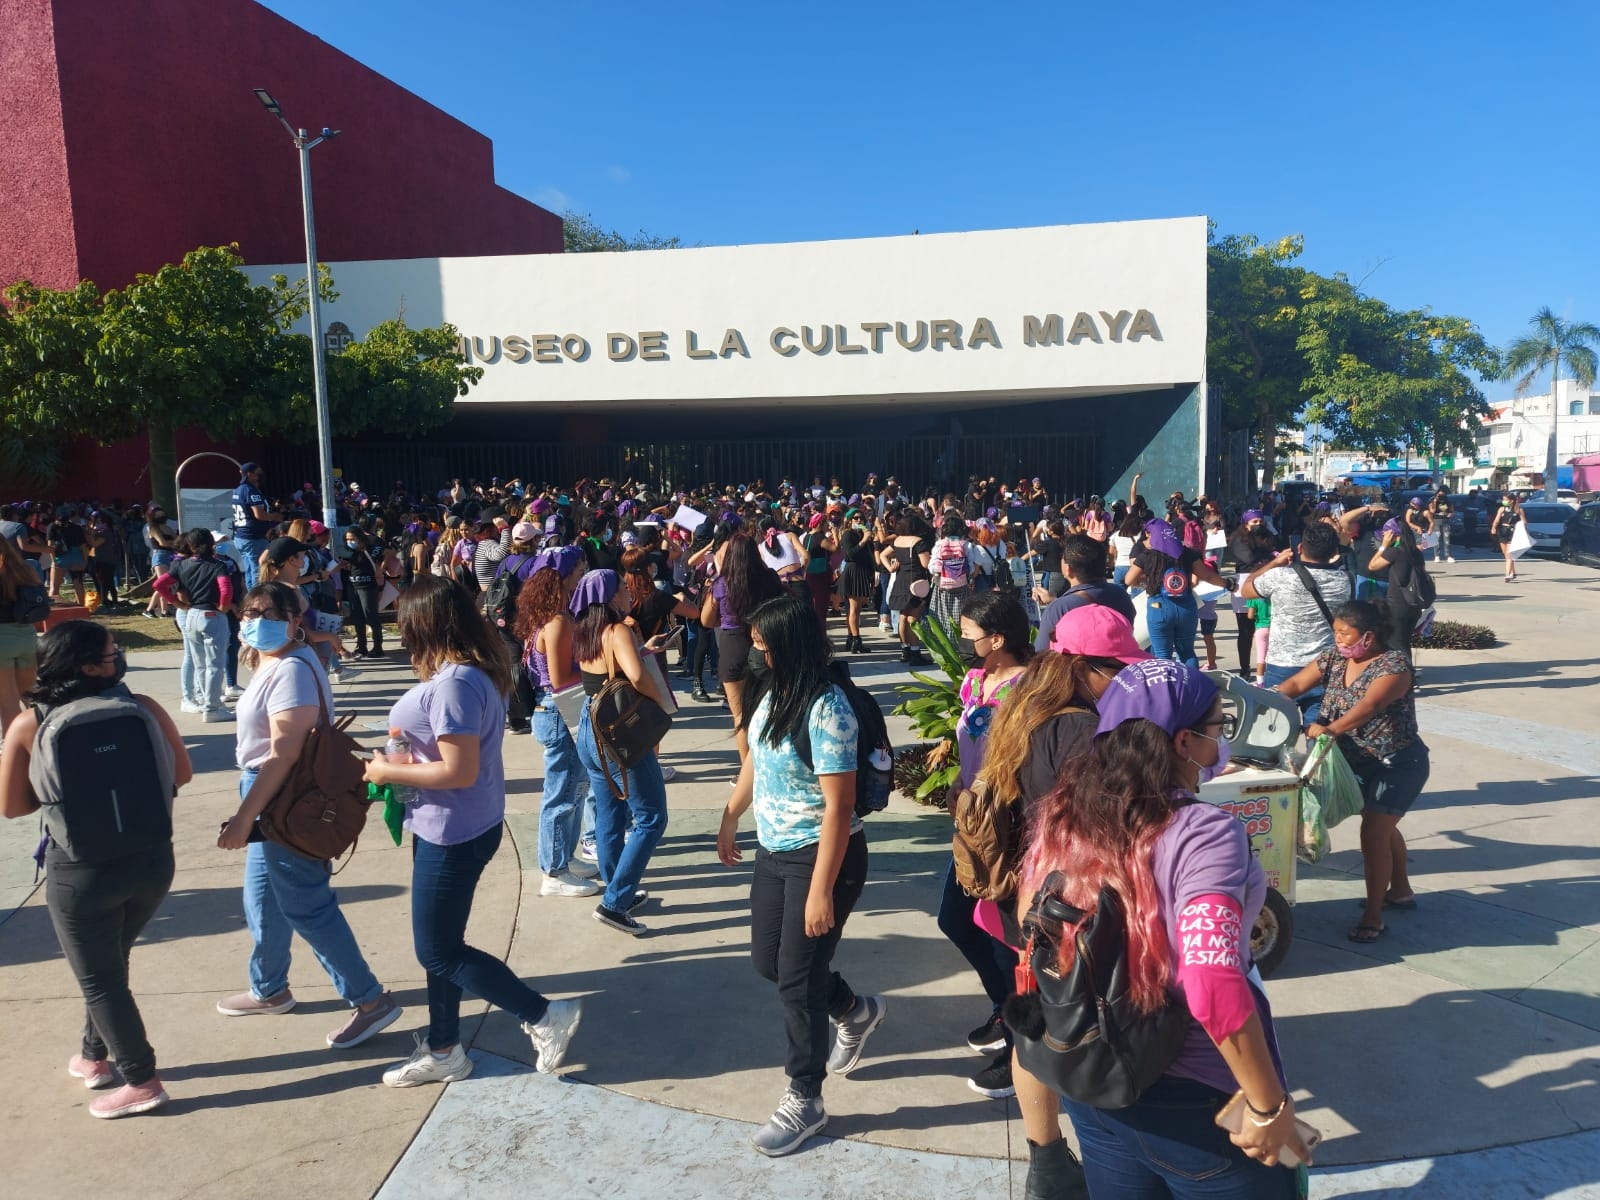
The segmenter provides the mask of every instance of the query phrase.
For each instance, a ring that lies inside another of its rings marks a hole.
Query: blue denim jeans
[[[221,709],[226,672],[225,665],[229,634],[227,617],[218,611],[207,616],[199,608],[180,610],[179,619],[184,638],[184,669],[181,673],[180,684],[187,682],[185,695],[204,710]]]
[[[196,657],[188,641],[187,625],[189,610],[175,608],[174,614],[176,627],[182,639],[181,647],[182,655],[180,666],[180,695],[184,703],[198,707],[205,707],[197,692],[198,675]]]
[[[1131,1108],[1103,1110],[1070,1100],[1062,1100],[1079,1138],[1088,1189],[1095,1200],[1294,1200],[1298,1193],[1296,1171],[1281,1167],[1268,1167],[1246,1156],[1214,1122],[1228,1095],[1195,1081],[1164,1075]]]
[[[595,800],[597,860],[601,877],[608,882],[601,903],[614,911],[626,911],[655,848],[667,828],[665,785],[656,754],[651,754],[626,774],[628,800],[619,799],[616,786],[623,782],[602,766],[586,706],[580,718],[577,742],[579,756],[589,776]]]
[[[544,873],[552,875],[565,871],[577,846],[581,816],[580,799],[588,789],[587,773],[579,759],[576,745],[549,692],[542,690],[531,715],[532,732],[543,747],[544,779],[539,822],[539,866]]]
[[[1163,595],[1148,594],[1145,599],[1151,655],[1160,659],[1173,659],[1198,667],[1198,661],[1194,652],[1194,643],[1199,621],[1198,608],[1192,595],[1180,598]]]
[[[474,839],[447,847],[413,836],[412,922],[415,954],[426,974],[429,1009],[429,1049],[443,1051],[459,1043],[459,1008],[464,990],[531,1024],[543,1019],[549,1002],[517,977],[503,961],[466,944],[464,938],[477,883],[501,843],[504,825],[498,824]]]
[[[267,549],[268,543],[266,539],[243,538],[236,535],[233,543],[243,559],[244,587],[248,590],[255,587],[259,581],[259,560],[261,555]]]
[[[243,899],[246,919],[253,943],[249,964],[250,989],[257,998],[268,999],[289,987],[290,943],[296,932],[309,944],[343,1000],[353,1006],[368,1003],[382,994],[382,986],[369,968],[337,901],[327,863],[311,860],[273,842],[263,841],[247,845]],[[246,796],[258,772],[241,770],[240,797]]]
[[[1319,718],[1324,689],[1320,683],[1296,699],[1306,726],[1315,723]],[[1298,674],[1302,667],[1276,666],[1269,663],[1265,665],[1262,684],[1266,689],[1276,689],[1278,685]]]

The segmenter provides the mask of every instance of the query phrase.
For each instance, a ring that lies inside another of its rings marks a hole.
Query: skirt
[[[865,599],[875,596],[877,588],[876,567],[853,563],[846,561],[841,568],[838,583],[839,597]]]

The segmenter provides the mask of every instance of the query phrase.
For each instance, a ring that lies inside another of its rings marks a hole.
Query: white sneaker
[[[669,782],[675,778],[677,774],[675,767],[663,764],[661,767],[663,782]]]
[[[1450,557],[1445,560],[1449,563],[1455,563],[1458,561],[1454,557]]]
[[[230,686],[225,689],[223,696],[223,700],[232,702],[241,699],[244,693],[243,689],[236,686]]]
[[[554,875],[544,875],[539,894],[544,897],[588,897],[599,893],[601,889],[593,879],[578,878],[569,871]]]
[[[332,684],[338,684],[342,682],[344,677],[343,673],[337,669],[328,671],[327,675],[328,681]]]
[[[597,864],[589,861],[574,857],[569,862],[567,873],[576,878],[582,880],[594,879],[598,876],[599,870]]]
[[[204,710],[203,723],[220,723],[231,722],[235,720],[235,714],[226,708]]]
[[[188,714],[201,714],[206,710],[200,705],[186,700],[181,702],[180,707],[180,712]]]
[[[582,1014],[582,1000],[549,1000],[546,1015],[537,1023],[523,1023],[521,1027],[530,1037],[536,1051],[536,1070],[542,1073],[552,1073],[562,1065],[571,1041],[580,1023]]]
[[[385,1085],[393,1087],[411,1087],[433,1082],[454,1083],[471,1075],[474,1065],[459,1042],[445,1057],[438,1057],[429,1049],[420,1034],[414,1034],[414,1052],[408,1060],[385,1071],[381,1079]]]

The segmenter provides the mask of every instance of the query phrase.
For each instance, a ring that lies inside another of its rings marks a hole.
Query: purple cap
[[[1241,522],[1247,524],[1253,520],[1259,520],[1263,518],[1262,511],[1255,509],[1250,509],[1243,512],[1241,516]]]
[[[1183,547],[1181,542],[1168,522],[1157,518],[1147,522],[1144,528],[1151,549],[1174,559],[1181,558]]]
[[[1143,719],[1158,725],[1170,736],[1182,729],[1193,727],[1210,709],[1218,694],[1216,685],[1198,669],[1170,659],[1149,659],[1130,664],[1113,678],[1097,704],[1100,717],[1096,735],[1109,733],[1128,720]]]

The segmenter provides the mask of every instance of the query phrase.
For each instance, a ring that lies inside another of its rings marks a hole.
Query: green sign
[[[1497,469],[1510,470],[1515,470],[1519,465],[1519,460],[1515,457],[1502,457],[1496,459],[1494,464]]]
[[[1428,462],[1429,469],[1435,471],[1452,471],[1456,469],[1456,459],[1452,456],[1448,456],[1441,458],[1429,457]]]

